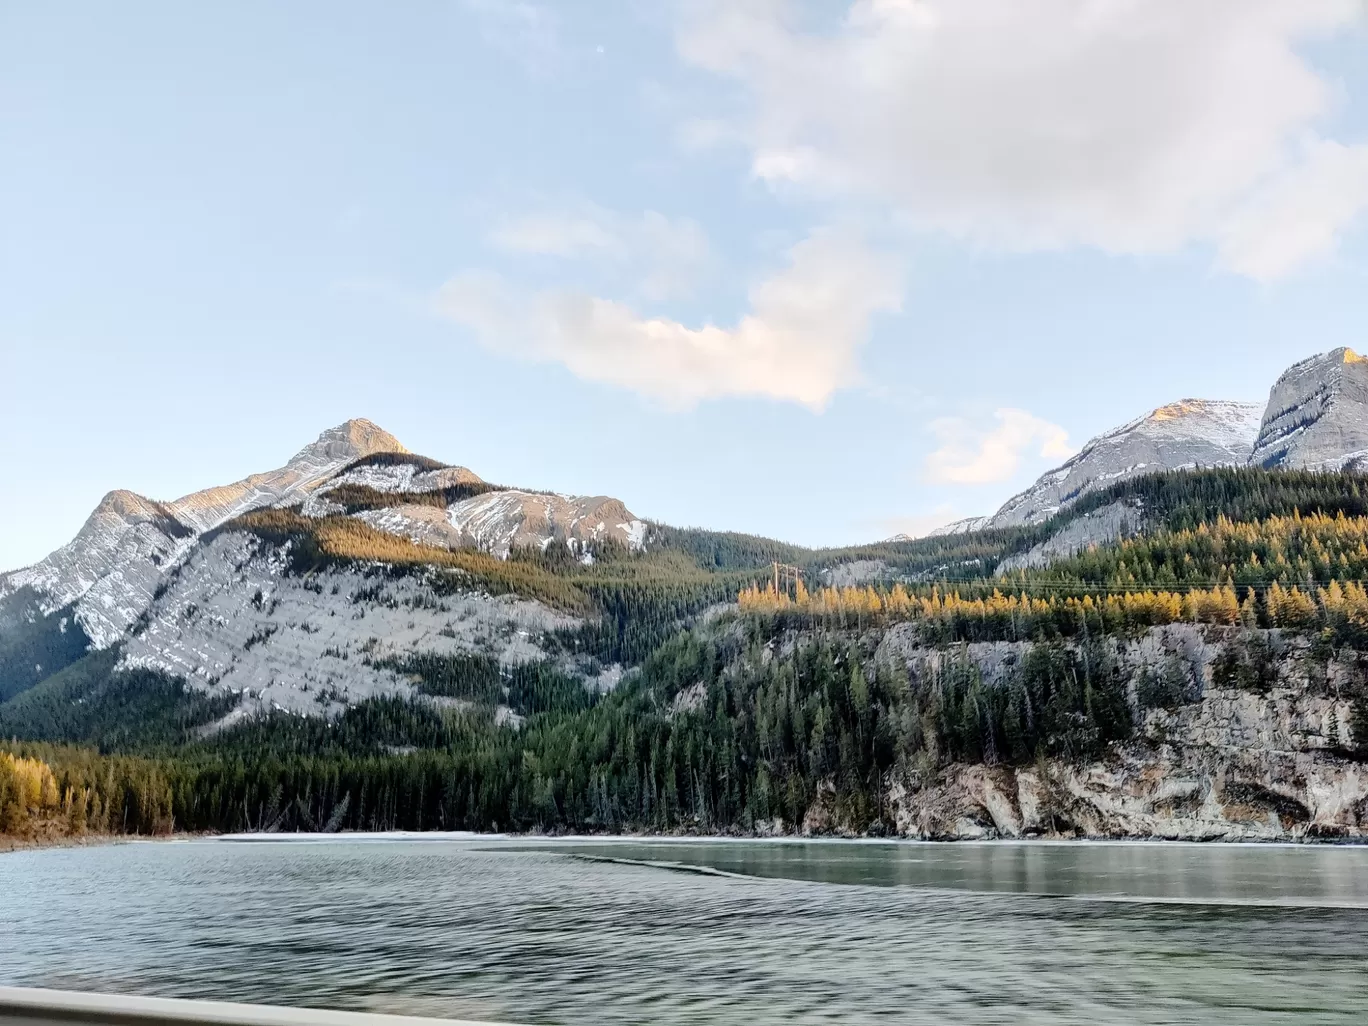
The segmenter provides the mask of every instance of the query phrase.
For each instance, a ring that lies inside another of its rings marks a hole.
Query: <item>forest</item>
[[[1130,721],[1119,678],[1105,658],[1052,646],[1027,659],[1010,688],[987,691],[972,663],[953,660],[937,679],[915,683],[870,661],[858,645],[832,638],[803,643],[781,658],[764,659],[758,637],[718,639],[687,631],[658,648],[634,679],[612,694],[589,701],[581,689],[529,687],[528,718],[520,731],[501,729],[478,717],[446,713],[423,704],[379,699],[351,709],[336,723],[279,716],[256,721],[201,741],[167,727],[161,741],[144,743],[140,757],[101,755],[92,747],[10,745],[13,758],[43,761],[54,784],[40,801],[29,798],[30,815],[70,820],[71,795],[86,795],[99,814],[81,821],[140,832],[175,829],[220,831],[378,829],[764,831],[799,822],[825,787],[839,822],[875,835],[890,829],[880,781],[898,762],[1028,758],[1040,752],[1084,758],[1126,733]]]

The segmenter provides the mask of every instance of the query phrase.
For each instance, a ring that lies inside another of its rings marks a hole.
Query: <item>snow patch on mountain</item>
[[[992,517],[986,516],[977,516],[961,519],[934,529],[927,533],[927,537],[948,536],[970,533],[983,529],[987,526]],[[904,534],[890,540],[909,540]]]
[[[355,518],[378,530],[407,539],[416,544],[438,548],[453,549],[461,547],[463,539],[460,531],[449,523],[446,510],[440,507],[414,504],[406,504],[379,510],[362,511],[354,514]]]
[[[324,495],[335,488],[346,485],[360,485],[385,494],[434,491],[459,485],[485,483],[475,474],[465,467],[449,467],[432,470],[424,470],[415,464],[401,463],[384,465],[366,465],[353,468],[329,480],[319,494]]]
[[[470,545],[505,559],[514,548],[535,546],[544,549],[554,541],[560,541],[577,550],[592,542],[610,539],[639,550],[645,540],[646,525],[627,510],[620,500],[606,497],[581,497],[507,490],[487,493],[452,504],[446,511],[446,520],[457,533],[461,545]]]

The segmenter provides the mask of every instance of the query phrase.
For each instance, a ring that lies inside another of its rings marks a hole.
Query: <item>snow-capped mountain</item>
[[[74,618],[96,648],[106,648],[123,638],[151,604],[170,571],[183,563],[202,534],[253,509],[296,506],[307,516],[351,515],[382,531],[444,548],[476,547],[505,559],[513,548],[562,541],[579,552],[588,543],[610,538],[639,549],[647,527],[618,500],[604,497],[583,498],[495,488],[464,467],[448,466],[412,454],[394,437],[368,420],[356,419],[324,432],[281,468],[161,503],[124,490],[107,494],[72,541],[33,566],[0,576],[0,600],[26,588],[37,597],[37,612],[46,617],[74,603]],[[345,486],[393,499],[354,511],[336,500],[349,494]],[[442,503],[443,492],[464,490],[486,489],[485,494],[460,494]]]
[[[1009,500],[984,526],[1001,527],[1041,522],[1095,488],[1151,472],[1202,467],[1241,466],[1249,461],[1264,409],[1260,404],[1188,399],[1162,407],[1089,441],[1080,452],[1058,468],[1042,476],[1033,486]]]
[[[1273,386],[1250,462],[1255,466],[1319,470],[1360,469],[1368,464],[1368,360],[1345,347],[1298,362],[1286,371]]]
[[[643,546],[647,527],[616,498],[555,495],[493,486],[471,471],[412,454],[398,440],[368,421],[352,420],[321,435],[280,469],[162,503],[121,490],[106,495],[74,540],[33,566],[0,576],[0,699],[31,687],[92,649],[119,648],[119,668],[160,670],[201,689],[241,695],[235,717],[271,707],[324,715],[372,695],[412,693],[412,683],[387,660],[415,653],[491,655],[507,665],[551,656],[541,639],[583,621],[536,600],[458,587],[422,562],[397,575],[362,560],[301,574],[291,571],[291,541],[270,540],[249,529],[214,531],[253,510],[319,520],[321,529],[351,520],[421,544],[447,549],[476,548],[505,559],[515,549],[561,543],[588,561],[595,545],[610,539],[634,549]],[[620,669],[582,668],[572,660],[563,667],[593,687],[611,687]]]

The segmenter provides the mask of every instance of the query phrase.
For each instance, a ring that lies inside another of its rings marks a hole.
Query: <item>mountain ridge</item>
[[[1043,522],[1055,512],[1101,485],[1155,471],[1205,467],[1240,466],[1248,462],[1264,406],[1252,403],[1188,398],[1158,408],[1093,438],[1074,457],[1040,477],[1032,486],[1008,500],[984,525],[991,528]]]

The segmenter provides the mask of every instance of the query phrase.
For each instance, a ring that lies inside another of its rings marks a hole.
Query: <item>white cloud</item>
[[[928,482],[944,484],[985,484],[1005,481],[1014,476],[1026,454],[1063,461],[1073,454],[1065,429],[1023,410],[1003,407],[995,412],[996,427],[986,428],[961,418],[939,418],[929,425],[940,446],[927,456],[925,469]]]
[[[523,64],[529,74],[544,74],[554,69],[562,60],[563,50],[559,36],[559,24],[556,15],[548,7],[523,0],[461,0],[461,4],[478,22],[483,41]]]
[[[784,0],[695,0],[679,31],[678,46],[686,61],[741,82],[750,101],[749,115],[735,126],[751,150],[754,175],[832,198],[863,197],[890,204],[914,225],[993,247],[1024,250],[1084,245],[1119,253],[1169,252],[1195,242],[1214,245],[1224,267],[1266,279],[1332,247],[1336,237],[1368,203],[1367,146],[1337,144],[1314,135],[1340,96],[1299,53],[1303,40],[1365,22],[1364,0],[856,0],[826,33],[798,29],[796,6]]]
[[[758,396],[822,408],[836,390],[858,379],[858,353],[875,312],[896,310],[900,302],[900,273],[887,257],[870,251],[854,238],[836,231],[820,231],[789,250],[788,265],[750,289],[750,311],[729,329],[709,324],[694,328],[664,317],[644,317],[622,303],[581,294],[518,292],[494,276],[472,273],[457,275],[441,287],[435,303],[440,314],[473,330],[478,340],[488,348],[534,360],[559,362],[581,378],[628,388],[676,407],[686,407],[706,399],[730,396]]]
[[[563,257],[569,257],[590,253],[607,253],[617,256],[624,255],[626,248],[622,239],[604,226],[598,218],[566,213],[554,213],[525,216],[502,224],[491,233],[491,241],[504,251]]]
[[[1339,230],[1368,210],[1368,146],[1345,146],[1334,141],[1317,140],[1307,146],[1301,163],[1269,182],[1225,228],[1220,250],[1222,264],[1231,270],[1262,281],[1276,280],[1307,261],[1333,253]]]
[[[638,288],[646,298],[660,299],[687,292],[709,263],[712,254],[706,234],[697,222],[688,218],[671,218],[650,209],[638,217],[630,217],[589,204],[580,204],[569,209],[545,210],[504,221],[491,234],[492,243],[507,252],[567,258],[587,258],[631,269],[638,280]]]

